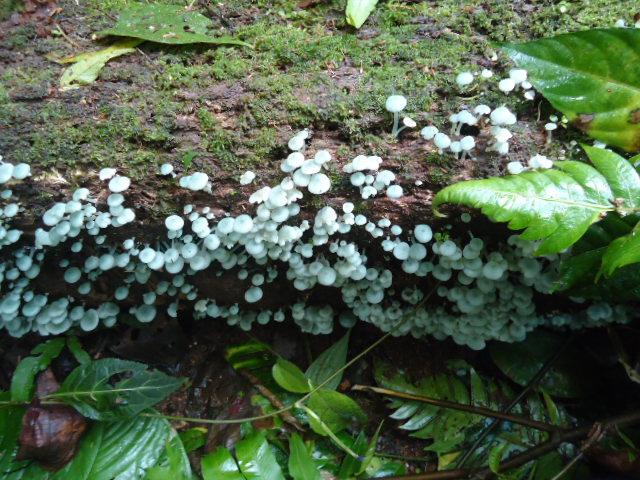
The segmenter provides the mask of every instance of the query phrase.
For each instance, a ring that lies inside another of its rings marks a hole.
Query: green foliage
[[[612,211],[637,209],[640,196],[635,196],[640,188],[640,179],[629,162],[615,153],[601,149],[584,146],[594,166],[575,161],[561,161],[555,163],[556,168],[545,170],[528,171],[520,174],[486,179],[465,181],[446,187],[437,194],[432,205],[436,211],[441,204],[452,203],[478,208],[491,219],[498,222],[508,222],[509,229],[524,230],[522,237],[529,240],[542,240],[537,253],[548,254],[560,252],[577,242],[585,233],[590,226]]]
[[[119,418],[130,418],[161,401],[179,388],[185,382],[181,379],[174,378],[156,370],[150,370],[146,365],[136,362],[106,358],[76,367],[65,380],[58,391],[47,396],[47,398],[59,400],[72,406],[86,417],[97,420],[111,420]],[[109,383],[113,376],[128,375],[113,384]]]
[[[341,383],[343,375],[342,371],[325,384],[325,383],[332,375],[340,370],[346,363],[350,333],[348,331],[340,340],[318,356],[314,362],[310,365],[305,374],[313,386],[318,386],[322,385],[327,390],[336,390]]]
[[[282,471],[276,460],[272,447],[267,441],[264,432],[254,432],[246,438],[237,443],[235,450],[235,460],[227,449],[221,448],[203,458],[201,463],[204,480],[257,480],[262,479],[285,480]]]
[[[392,398],[389,405],[394,411],[390,418],[403,422],[399,428],[411,432],[411,436],[432,442],[424,449],[438,454],[440,470],[451,468],[454,460],[474,441],[486,425],[486,417],[453,409],[447,409],[417,401]],[[379,385],[390,390],[502,411],[515,395],[506,384],[480,376],[474,369],[462,362],[451,362],[449,371],[421,379],[413,385],[401,374],[389,372],[390,368],[384,364],[376,367],[376,380]],[[470,457],[470,465],[483,466],[488,460],[495,466],[500,459],[535,445],[546,439],[548,434],[509,422],[501,422],[500,427],[496,429],[490,440],[484,441]],[[510,412],[549,423],[557,410],[560,424],[565,422],[566,414],[556,406],[548,396],[548,400],[553,406],[553,415],[548,413],[543,398],[536,394],[532,394]]]
[[[580,128],[592,136],[608,144],[617,146],[629,151],[640,151],[640,57],[637,46],[640,42],[640,30],[632,28],[612,28],[581,31],[519,44],[508,43],[502,47],[519,66],[527,70],[532,83],[551,103],[555,108],[561,111]]]
[[[367,416],[358,404],[351,398],[343,394],[334,391],[321,389],[313,393],[310,398],[308,404],[308,408],[317,415],[319,419],[314,418],[310,416],[309,423],[312,429],[317,433],[321,435],[329,435],[328,428],[332,433],[336,433],[346,428],[355,424],[363,424],[367,421]]]
[[[322,475],[314,463],[311,455],[300,435],[294,432],[289,439],[289,447],[290,451],[288,465],[289,473],[294,480],[322,480]]]
[[[361,27],[373,11],[379,0],[348,0],[345,12],[347,23],[358,29]]]
[[[494,342],[488,348],[493,361],[503,373],[516,383],[522,386],[526,386],[543,367],[558,351],[562,352],[539,384],[543,390],[556,397],[571,398],[583,396],[590,391],[587,390],[592,378],[591,373],[584,368],[584,356],[574,344],[566,345],[566,337],[562,335],[551,332],[537,330],[530,333],[524,341],[515,343]]]
[[[115,26],[97,33],[99,37],[110,36],[127,37],[160,43],[178,45],[200,43],[226,45],[251,46],[247,43],[228,37],[215,37],[212,31],[213,25],[210,19],[195,11],[187,9],[180,5],[170,5],[155,3],[134,3],[121,13]]]
[[[146,480],[190,480],[195,478],[192,472],[190,463],[185,446],[180,435],[176,431],[172,429],[169,436],[170,437],[166,443],[165,450],[158,463],[146,472]]]
[[[61,60],[62,63],[74,63],[65,70],[60,80],[60,86],[62,91],[78,88],[82,85],[87,85],[93,83],[98,77],[101,71],[108,61],[112,59],[135,51],[136,48],[143,40],[127,38],[118,41],[107,48],[70,57]]]
[[[18,402],[26,402],[32,399],[35,387],[35,379],[37,374],[45,370],[55,358],[59,356],[65,346],[65,342],[64,338],[55,338],[38,345],[31,352],[31,356],[25,357],[17,366],[11,381],[11,400]]]
[[[302,371],[294,364],[282,358],[278,358],[272,369],[272,374],[275,381],[283,388],[288,391],[295,393],[306,393],[310,391],[309,382]]]

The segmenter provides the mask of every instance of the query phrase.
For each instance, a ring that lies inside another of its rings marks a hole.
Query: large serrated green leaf
[[[115,26],[97,33],[97,37],[112,36],[128,37],[166,44],[186,44],[201,43],[223,45],[251,46],[248,44],[228,36],[214,36],[213,25],[210,19],[197,12],[182,5],[166,5],[155,3],[134,3],[121,13]]]
[[[531,82],[552,104],[591,136],[609,144],[618,146],[628,151],[640,151],[640,48],[640,30],[632,28],[610,28],[576,32],[519,44],[509,43],[502,46],[518,66],[527,70]]]
[[[58,391],[47,396],[47,398],[62,401],[72,406],[86,417],[98,420],[110,420],[121,418],[133,417],[145,409],[157,404],[180,387],[183,383],[183,379],[171,377],[157,370],[150,370],[146,365],[136,362],[108,358],[99,360],[77,367],[65,380]],[[112,385],[111,380],[115,375],[129,374]]]
[[[522,237],[529,240],[542,240],[537,252],[539,254],[547,254],[560,252],[573,244],[585,233],[589,227],[607,213],[614,210],[613,202],[614,195],[605,177],[594,168],[584,163],[573,161],[562,161],[555,164],[557,169],[524,172],[518,175],[460,182],[444,188],[434,197],[433,208],[437,212],[438,207],[446,203],[453,203],[478,208],[491,219],[498,222],[508,222],[509,228],[516,230],[524,229]]]

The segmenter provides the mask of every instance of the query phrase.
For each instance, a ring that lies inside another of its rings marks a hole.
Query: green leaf
[[[587,280],[591,283],[595,277],[597,271],[599,270],[606,247],[588,251],[562,259],[559,271],[559,275],[554,284],[554,291],[568,290]]]
[[[91,362],[91,358],[89,354],[84,350],[80,342],[76,336],[69,336],[66,343],[67,347],[74,357],[79,364],[83,365]]]
[[[116,42],[107,48],[93,52],[89,52],[72,57],[67,58],[62,60],[63,63],[73,63],[73,65],[65,69],[60,80],[60,87],[62,91],[78,88],[82,85],[87,85],[93,83],[98,77],[100,72],[109,60],[135,51],[135,47],[140,44],[142,40],[128,38]]]
[[[272,369],[272,375],[276,382],[283,388],[288,391],[296,393],[306,393],[310,391],[309,384],[303,372],[294,364],[282,358],[278,358]]]
[[[322,389],[315,392],[311,395],[307,406],[321,419],[322,424],[310,416],[309,423],[312,429],[317,433],[323,435],[327,435],[326,428],[330,429],[334,434],[354,424],[362,424],[366,422],[367,416],[358,404],[352,399],[345,395],[335,391]]]
[[[192,452],[204,446],[206,442],[208,430],[203,427],[195,427],[185,431],[181,431],[179,434],[184,448],[187,453]]]
[[[58,391],[47,396],[47,398],[60,400],[72,406],[86,417],[97,420],[108,420],[133,417],[142,411],[158,403],[175,391],[183,384],[183,379],[171,377],[157,370],[150,370],[146,365],[136,362],[108,358],[94,361],[88,364],[82,365],[73,370],[63,383]],[[128,374],[114,384],[109,383],[113,376]]]
[[[527,70],[531,82],[551,103],[555,108],[561,111],[580,128],[591,136],[608,144],[617,146],[629,151],[640,150],[640,52],[637,47],[640,43],[640,30],[631,28],[613,28],[581,31],[519,44],[509,43],[502,46],[518,66]]]
[[[173,428],[170,433],[170,437],[166,444],[165,450],[157,465],[149,469],[146,473],[146,480],[191,480],[193,476],[189,459],[181,438]]]
[[[318,469],[315,465],[312,457],[299,434],[293,433],[289,440],[290,455],[289,457],[288,464],[289,474],[292,476],[293,480],[322,480],[323,477]]]
[[[59,356],[65,345],[65,339],[61,337],[52,339],[40,344],[33,349],[30,356],[26,357],[18,364],[12,378],[10,392],[11,390],[11,400],[18,402],[30,402],[33,396],[35,385],[35,378],[37,374],[45,370],[55,358]]]
[[[586,145],[581,145],[596,168],[606,179],[613,193],[615,198],[623,203],[623,207],[630,208],[636,208],[640,207],[640,176],[631,162],[612,151],[608,149],[594,147]]]
[[[361,27],[373,11],[378,1],[379,0],[348,0],[345,12],[347,23],[358,29]]]
[[[640,262],[640,230],[634,230],[633,232],[615,240],[607,247],[602,258],[601,272],[607,277],[611,277],[616,270],[625,266]]]
[[[347,332],[341,339],[317,357],[317,358],[309,367],[305,373],[306,376],[314,387],[322,385],[325,381],[346,364],[350,332]],[[333,390],[337,389],[341,382],[343,377],[343,372],[341,372],[324,385],[322,389]]]
[[[17,464],[13,461],[18,449],[18,440],[21,428],[25,407],[11,406],[0,408],[0,477],[4,478],[5,473],[14,470],[20,466],[24,465],[24,463]],[[0,401],[10,401],[11,399],[9,392],[0,392]]]
[[[489,453],[488,464],[491,471],[496,474],[499,473],[500,468],[500,464],[502,460],[505,451],[508,446],[508,444],[503,443],[491,449]]]
[[[82,440],[78,452],[71,463],[54,475],[53,480],[126,480],[143,476],[145,470],[155,465],[162,453],[170,432],[169,423],[164,419],[145,417],[136,417],[131,419],[109,423],[96,423]]]
[[[510,229],[524,230],[521,236],[525,239],[542,241],[537,251],[540,255],[560,252],[578,241],[590,226],[615,209],[613,203],[615,195],[608,182],[622,183],[613,168],[599,163],[595,168],[581,162],[571,161],[555,162],[556,169],[529,171],[516,175],[456,183],[441,190],[434,199],[433,207],[436,212],[439,206],[446,203],[453,203],[478,208],[493,221],[507,222]],[[622,175],[623,168],[616,171]],[[619,157],[622,162],[627,161]]]
[[[97,33],[97,37],[112,36],[130,37],[165,44],[186,44],[201,43],[221,45],[251,46],[246,43],[227,36],[214,36],[213,25],[211,20],[201,14],[181,5],[171,5],[139,3],[133,3],[120,14],[118,21],[114,27]]]
[[[218,450],[203,457],[201,461],[201,469],[204,480],[246,480],[239,470],[236,462],[229,451],[225,448],[221,447]]]
[[[551,332],[537,330],[530,333],[523,342],[513,343],[494,342],[489,347],[490,355],[494,362],[504,374],[519,385],[524,386],[533,378],[548,360],[561,349],[564,348],[562,354],[554,363],[540,383],[540,388],[554,396],[566,398],[580,397],[587,393],[587,385],[593,385],[591,372],[586,368],[582,359],[585,355],[574,345],[563,346],[565,342],[565,337]]]
[[[247,480],[262,480],[266,479],[279,480],[285,480],[280,467],[276,460],[272,447],[269,445],[263,432],[256,432],[241,441],[236,446],[236,455],[239,467],[242,474]]]

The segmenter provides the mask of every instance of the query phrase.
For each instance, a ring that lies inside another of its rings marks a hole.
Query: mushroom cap
[[[405,108],[407,104],[407,100],[404,96],[400,95],[392,95],[387,98],[385,105],[385,109],[391,113],[397,113],[401,111]]]

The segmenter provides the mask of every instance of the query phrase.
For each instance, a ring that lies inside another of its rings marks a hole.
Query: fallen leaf
[[[143,40],[130,38],[122,40],[116,42],[107,48],[93,52],[90,52],[59,60],[60,63],[74,63],[64,71],[60,81],[60,88],[64,91],[77,88],[82,85],[86,85],[94,82],[97,78],[100,72],[107,62],[113,58],[126,54],[134,52],[136,46],[140,44]]]
[[[139,3],[134,3],[126,10],[121,13],[115,27],[97,32],[98,37],[112,36],[131,37],[158,43],[173,44],[186,44],[201,43],[225,45],[252,46],[251,45],[227,36],[214,36],[213,25],[210,19],[197,12],[189,10],[179,5],[170,5]]]

